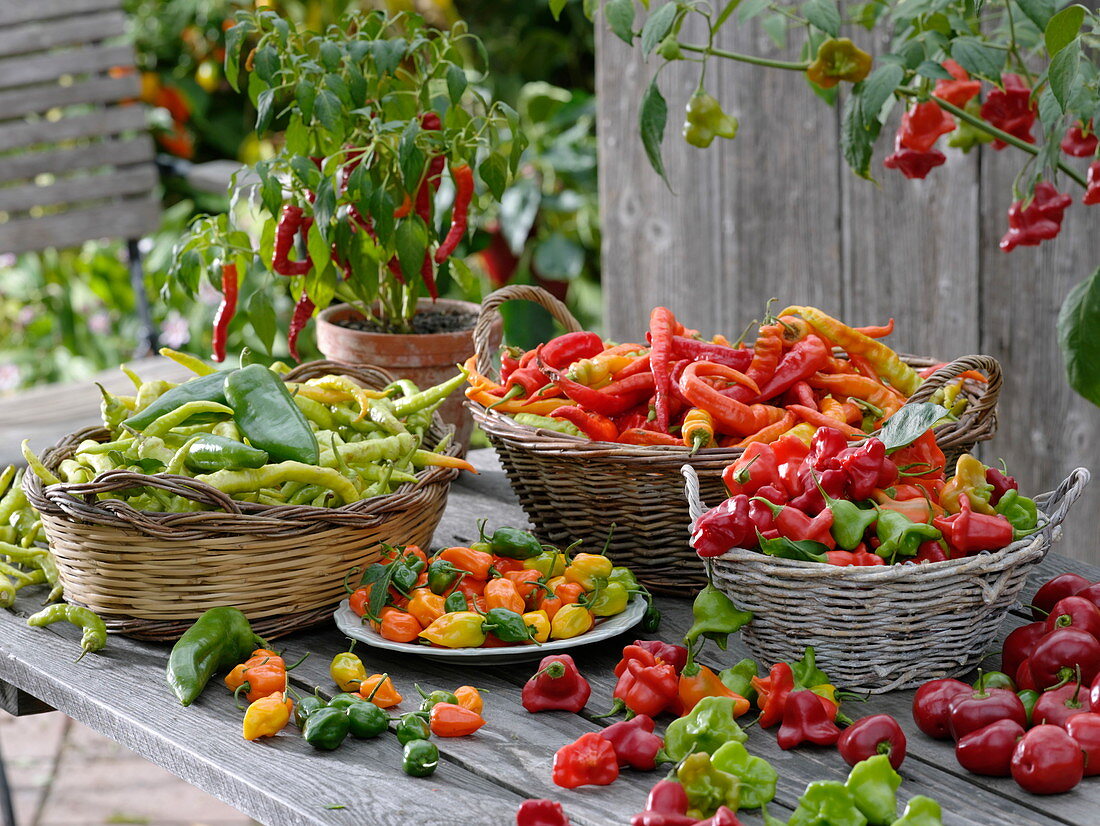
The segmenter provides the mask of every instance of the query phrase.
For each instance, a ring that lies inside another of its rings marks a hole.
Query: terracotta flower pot
[[[470,314],[470,328],[449,332],[418,334],[393,334],[363,331],[344,326],[340,323],[363,318],[358,310],[346,304],[331,306],[319,314],[316,331],[318,347],[328,359],[348,364],[371,364],[387,370],[400,378],[409,378],[422,388],[443,382],[457,373],[456,365],[465,361],[474,353],[473,327],[480,309],[479,305],[464,301],[441,299],[433,302],[428,299],[419,299],[417,313],[450,312],[465,312]],[[467,446],[473,423],[462,404],[464,397],[461,389],[450,396],[439,411],[444,420],[456,426],[456,442]],[[499,323],[494,332],[495,343],[500,343],[501,331]]]

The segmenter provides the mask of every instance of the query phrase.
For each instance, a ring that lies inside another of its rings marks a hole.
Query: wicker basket
[[[381,543],[428,545],[443,512],[455,469],[428,468],[417,473],[419,483],[403,485],[393,493],[333,508],[298,506],[267,506],[235,501],[216,489],[188,477],[160,474],[149,476],[122,470],[102,472],[92,483],[44,486],[34,474],[26,474],[25,489],[31,504],[38,509],[69,602],[87,606],[100,615],[111,631],[142,639],[176,640],[203,611],[216,606],[233,605],[245,612],[259,635],[274,638],[328,619],[344,594],[343,579],[349,569],[378,560]],[[217,510],[169,514],[138,511],[119,499],[98,500],[96,495],[138,485],[150,485],[213,507]],[[365,386],[380,388],[393,379],[377,368],[318,361],[297,367],[286,380],[302,380],[328,374],[345,374]],[[107,430],[92,427],[65,437],[42,457],[47,467],[56,468],[84,439],[107,439]],[[449,429],[437,416],[429,432],[429,441],[441,439]],[[456,455],[459,447],[453,444],[446,453]]]
[[[943,562],[872,567],[838,566],[769,557],[755,550],[735,549],[711,561],[714,583],[740,607],[754,613],[754,619],[742,629],[742,638],[755,658],[768,664],[799,658],[806,646],[814,646],[818,662],[837,686],[876,693],[915,687],[931,677],[959,676],[971,670],[992,648],[1003,618],[1022,589],[1032,568],[1042,560],[1061,531],[1060,525],[1090,479],[1089,471],[1079,467],[1054,491],[1035,498],[1047,521],[1040,531],[1001,550]],[[685,491],[693,521],[704,511],[694,469],[684,465]]]
[[[590,546],[601,547],[612,521],[617,525],[608,551],[617,563],[631,566],[642,581],[654,591],[688,596],[705,582],[696,557],[683,538],[690,519],[682,493],[681,467],[686,461],[698,471],[706,500],[725,498],[720,473],[743,452],[735,448],[706,449],[689,458],[687,448],[668,446],[637,446],[598,442],[517,424],[512,418],[468,401],[472,415],[493,444],[523,508],[543,539],[563,546],[581,538]],[[940,386],[968,370],[977,369],[989,378],[986,385],[968,381],[965,390],[972,402],[960,420],[936,428],[937,440],[950,462],[982,440],[990,439],[996,430],[996,403],[1001,387],[1001,366],[990,356],[964,356],[942,368],[927,379],[910,401],[924,401]],[[569,332],[582,329],[563,303],[538,287],[515,285],[499,289],[485,299],[474,335],[479,371],[489,376],[492,356],[489,333],[501,304],[511,300],[525,299],[543,305]],[[938,363],[934,359],[906,356],[906,362],[919,369]]]

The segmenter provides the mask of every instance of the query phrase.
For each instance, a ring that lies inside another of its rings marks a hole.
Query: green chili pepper
[[[312,713],[326,706],[325,701],[316,695],[306,695],[295,703],[294,714],[295,723],[299,730],[303,728],[306,720]]]
[[[204,612],[172,648],[167,665],[167,681],[182,705],[188,706],[197,698],[215,672],[227,670],[246,660],[255,648],[267,648],[267,643],[253,632],[245,615],[238,609],[231,607],[217,607]]]
[[[357,501],[360,497],[354,485],[333,468],[326,468],[294,461],[285,461],[256,469],[240,470],[223,470],[208,474],[199,475],[194,478],[229,494],[256,491],[266,487],[277,487],[286,481],[295,481],[318,485],[332,491],[345,503]]]
[[[719,678],[728,689],[741,696],[751,703],[755,700],[757,693],[752,686],[752,679],[759,676],[757,661],[746,657],[734,665],[718,673]]]
[[[889,826],[896,818],[896,810],[897,806],[896,793],[902,781],[901,777],[892,767],[888,755],[877,754],[858,763],[851,769],[845,786],[859,811],[866,817],[869,826]]]
[[[573,436],[584,437],[584,433],[570,421],[528,413],[517,413],[512,416],[513,420],[518,424],[529,426]]]
[[[340,746],[350,731],[350,719],[343,709],[331,707],[327,705],[314,711],[307,716],[302,730],[303,738],[311,745],[318,749],[325,750],[333,750]]]
[[[837,781],[815,781],[808,785],[789,821],[789,826],[866,826],[868,821],[859,809],[845,785]]]
[[[100,408],[101,417],[105,427],[112,432],[118,429],[122,423],[131,413],[130,409],[123,403],[119,397],[111,393],[101,384],[96,381],[96,385],[99,389],[102,397]]]
[[[440,405],[453,392],[463,385],[466,379],[464,375],[460,373],[443,383],[419,392],[411,396],[406,396],[395,401],[393,413],[400,418],[407,418],[411,413]]]
[[[465,594],[460,591],[455,591],[447,596],[444,603],[444,609],[447,613],[458,612],[464,612],[469,610],[468,600]]]
[[[711,761],[715,768],[737,777],[740,782],[740,806],[746,808],[759,808],[772,800],[775,795],[778,773],[765,759],[750,755],[742,743],[735,741],[729,741],[721,746],[713,755]]]
[[[926,541],[939,539],[943,536],[940,530],[929,524],[914,522],[902,513],[887,509],[878,509],[878,517],[876,527],[876,534],[881,543],[875,552],[889,563],[899,556],[908,557],[915,556],[921,544]]]
[[[726,649],[729,634],[736,632],[753,618],[753,613],[746,611],[740,611],[729,598],[709,582],[698,594],[693,604],[692,611],[694,621],[684,638],[686,646],[691,650],[700,636],[713,640],[722,650]]]
[[[358,703],[366,702],[363,698],[358,695],[345,692],[340,692],[333,696],[326,705],[333,708],[346,709]]]
[[[688,816],[699,819],[711,817],[719,807],[725,806],[736,812],[740,804],[740,782],[738,778],[714,766],[710,755],[703,752],[696,752],[685,758],[676,769],[677,780],[681,783],[689,800]]]
[[[629,591],[641,590],[641,587],[635,575],[629,568],[622,566],[614,566],[607,578],[609,583],[618,583],[622,585]]]
[[[34,614],[27,619],[27,624],[32,627],[44,627],[56,622],[67,622],[80,627],[83,631],[81,642],[82,653],[78,659],[82,658],[86,653],[101,650],[107,643],[107,630],[103,620],[88,608],[65,604],[56,604],[43,609]]]
[[[415,777],[426,777],[432,775],[438,766],[439,756],[438,748],[432,743],[425,739],[417,739],[406,742],[403,752],[402,770],[408,775]]]
[[[734,701],[732,697],[711,697],[702,698],[690,713],[671,722],[667,728],[664,747],[658,755],[658,762],[678,762],[689,754],[700,751],[712,754],[728,741],[744,742],[748,736],[733,719]]]
[[[303,414],[307,420],[318,425],[319,429],[324,430],[336,431],[338,427],[336,418],[331,410],[324,405],[316,401],[295,393],[291,395],[295,404]]]
[[[275,458],[302,462],[315,465],[319,459],[319,445],[304,416],[292,399],[284,383],[274,374],[263,366],[254,364],[229,374],[225,379],[224,395],[234,412],[234,418],[241,431],[253,446],[265,451]]]
[[[441,595],[447,591],[463,571],[446,560],[436,559],[428,567],[428,578],[427,583],[429,588],[434,594]]]
[[[1038,522],[1038,513],[1036,503],[1032,499],[1020,496],[1017,490],[1011,488],[1003,494],[995,508],[995,512],[1005,517],[1017,531],[1030,531],[1035,528]]]
[[[976,690],[980,691],[985,689],[994,688],[999,688],[1006,689],[1010,691],[1016,691],[1016,686],[1014,681],[1005,673],[998,671],[990,671],[986,672],[981,672],[978,678],[973,684]]]
[[[395,729],[395,733],[399,742],[403,745],[416,740],[427,740],[430,736],[430,730],[428,722],[419,714],[414,711],[401,716]]]
[[[191,401],[163,414],[148,425],[140,432],[147,437],[163,437],[175,428],[182,425],[194,416],[212,414],[233,416],[234,410],[224,404],[210,401]]]
[[[493,632],[501,641],[509,643],[520,643],[527,642],[533,639],[534,633],[520,614],[505,608],[494,608],[485,613],[484,630]]]
[[[490,554],[514,559],[525,560],[537,557],[542,553],[542,546],[538,539],[530,532],[508,527],[501,527],[496,530],[489,539]]]
[[[270,458],[267,452],[235,440],[211,434],[200,435],[189,449],[185,460],[188,467],[197,471],[211,472],[222,470],[248,468],[255,469],[267,464]]]
[[[349,721],[349,731],[352,736],[358,739],[370,739],[376,737],[388,729],[389,718],[384,711],[373,703],[360,700],[360,702],[349,706],[346,710]]]
[[[866,530],[878,520],[880,514],[873,508],[862,509],[855,503],[849,500],[834,498],[826,493],[815,476],[815,483],[833,517],[830,531],[839,548],[851,551],[863,541]]]
[[[419,708],[420,711],[430,711],[433,707],[439,703],[458,704],[458,699],[453,692],[442,690],[433,691],[429,693],[424,691],[419,685],[414,684],[417,691],[423,699]]]
[[[389,433],[394,435],[407,432],[407,427],[395,416],[393,405],[389,400],[383,399],[371,400],[369,407],[369,418],[376,424]]]
[[[642,629],[647,632],[652,633],[659,630],[662,618],[661,612],[653,603],[651,599],[643,616],[641,625]]]
[[[934,800],[922,795],[917,795],[909,800],[901,818],[895,821],[891,826],[943,826],[942,819],[942,811],[940,805]]]
[[[1033,711],[1038,700],[1041,695],[1038,691],[1029,689],[1017,692],[1024,707],[1029,727],[1032,723]]]
[[[139,412],[122,421],[122,426],[141,433],[153,421],[187,403],[197,401],[215,402],[222,404],[227,403],[224,387],[225,379],[235,371],[225,371],[195,378],[169,389],[142,408],[140,390],[137,404]]]
[[[397,462],[417,449],[419,445],[417,437],[409,433],[404,433],[381,438],[349,443],[338,445],[335,452],[339,454],[339,459],[350,465],[363,465],[385,461]],[[337,459],[332,450],[326,446],[320,457],[321,465],[332,466]]]

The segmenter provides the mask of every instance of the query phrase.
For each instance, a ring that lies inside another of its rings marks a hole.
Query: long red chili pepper
[[[429,251],[425,249],[420,275],[433,301],[439,297],[439,293],[435,278],[435,273],[433,261]]]
[[[673,337],[673,351],[675,356],[689,358],[693,360],[704,360],[725,365],[741,371],[745,370],[751,362],[753,355],[753,351],[747,348],[736,348],[677,335]]]
[[[551,417],[563,419],[572,423],[594,441],[616,441],[619,435],[617,426],[608,418],[600,414],[583,410],[576,406],[562,406],[553,411]]]
[[[297,345],[297,341],[301,331],[307,324],[315,308],[314,304],[304,290],[295,307],[288,329],[288,345],[290,354],[296,362],[300,360]]]
[[[238,300],[238,273],[236,265],[232,263],[222,265],[222,299],[215,316],[212,340],[213,359],[218,362],[224,361],[226,354],[226,343],[228,327],[236,312]]]
[[[435,263],[442,263],[452,254],[466,233],[468,222],[468,210],[474,190],[474,181],[473,170],[468,165],[460,164],[451,167],[451,173],[455,183],[456,192],[450,228],[446,237],[435,252]]]
[[[640,427],[633,427],[622,431],[617,440],[623,444],[646,445],[670,445],[683,447],[683,441],[668,434],[650,430]]]
[[[272,270],[281,275],[288,276],[305,275],[312,266],[312,261],[308,257],[304,260],[293,262],[289,260],[289,254],[293,246],[295,238],[300,231],[308,231],[308,225],[303,217],[303,210],[295,204],[287,204],[283,206],[276,230],[272,264]],[[308,219],[311,224],[313,219]]]
[[[670,423],[669,400],[671,393],[673,339],[678,325],[674,315],[668,308],[658,306],[651,313],[649,328],[651,343],[650,361],[656,388],[655,399],[656,421],[659,429],[663,432],[667,432]]]
[[[637,374],[600,390],[594,390],[582,384],[572,381],[546,365],[540,358],[537,365],[565,395],[587,410],[609,417],[622,414],[639,403],[640,397],[647,397],[653,391],[654,383],[653,373]]]
[[[445,164],[446,159],[444,155],[436,155],[430,159],[427,172],[426,179],[434,191],[438,190]],[[427,131],[439,131],[442,127],[439,116],[434,112],[427,112],[421,118],[421,127]]]

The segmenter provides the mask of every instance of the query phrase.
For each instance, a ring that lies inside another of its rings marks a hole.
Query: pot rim
[[[329,306],[320,312],[316,320],[319,330],[323,326],[329,328],[329,333],[341,336],[383,338],[394,340],[402,338],[421,340],[427,337],[452,337],[467,340],[474,330],[480,309],[480,304],[458,299],[437,299],[419,298],[417,304],[417,313],[436,312],[446,309],[456,309],[467,310],[472,316],[471,325],[462,329],[427,333],[394,333],[358,330],[343,326],[337,323],[337,317],[342,318],[353,316],[362,317],[362,313],[351,304],[343,303]]]

